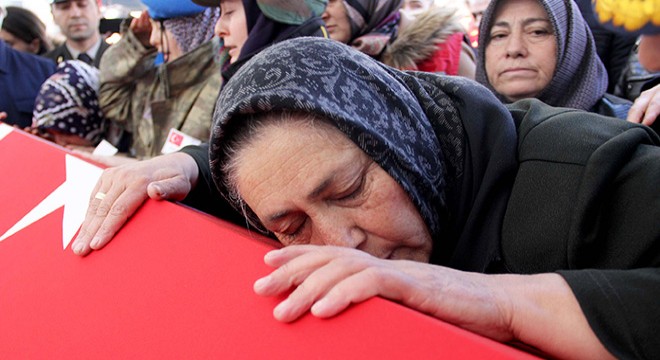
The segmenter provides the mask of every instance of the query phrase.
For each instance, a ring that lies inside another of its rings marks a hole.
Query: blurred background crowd
[[[147,158],[177,150],[183,145],[196,144],[207,139],[215,97],[220,88],[232,49],[227,42],[233,35],[221,29],[220,1],[61,0],[11,1],[0,1],[4,16],[0,37],[2,46],[41,58],[14,57],[15,69],[8,63],[3,66],[9,75],[4,84],[16,82],[19,86],[4,85],[0,90],[0,119],[63,145],[75,146],[89,152],[104,139],[128,159]],[[330,38],[346,43],[388,65],[403,70],[416,70],[471,78],[490,88],[506,103],[517,100],[498,87],[497,79],[487,76],[489,64],[495,63],[496,46],[486,55],[484,50],[491,45],[491,34],[480,34],[480,24],[490,0],[449,1],[445,0],[345,1],[330,0],[318,11]],[[657,28],[652,17],[640,20],[632,9],[597,6],[589,0],[578,0],[567,11],[582,13],[576,21],[561,14],[551,14],[553,39],[559,42],[556,49],[541,47],[554,52],[558,60],[551,64],[556,75],[533,95],[550,105],[572,107],[652,125],[657,115],[651,106],[660,95],[647,93],[642,104],[631,107],[643,92],[655,88],[660,77],[652,65],[643,65],[637,53],[643,34],[658,39]],[[274,30],[251,25],[248,19],[249,34],[256,39],[245,43],[273,43],[280,40],[256,32]],[[199,73],[191,88],[189,79],[179,79],[187,88],[177,93],[176,73]],[[594,90],[593,99],[575,102],[579,91]],[[565,91],[575,80],[582,90]],[[101,160],[110,167],[124,160]],[[484,30],[493,31],[492,18],[488,21]],[[77,59],[84,65],[62,64]],[[562,34],[564,28],[579,35]],[[187,140],[168,144],[168,139]],[[299,35],[313,35],[302,29]],[[88,91],[80,92],[83,82]]]

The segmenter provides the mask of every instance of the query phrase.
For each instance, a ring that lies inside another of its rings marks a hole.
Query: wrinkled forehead
[[[540,18],[549,19],[548,11],[540,1],[536,0],[505,0],[501,1],[498,1],[495,6],[492,17],[490,27],[494,26],[498,21],[499,19],[508,18],[514,16],[528,18]],[[521,8],[525,8],[525,12],[521,13]]]
[[[553,33],[557,41],[557,54],[563,53],[565,47],[564,40],[570,27],[569,21],[576,21],[569,19],[574,15],[569,7],[561,0],[492,0],[488,6],[481,21],[479,37],[480,44],[488,45],[490,39],[489,35],[499,18],[504,18],[501,14],[507,7],[511,9],[511,4],[529,4],[536,9],[535,14],[526,13],[521,16],[532,17],[541,17],[549,22],[552,27]],[[513,13],[514,16],[521,14]]]

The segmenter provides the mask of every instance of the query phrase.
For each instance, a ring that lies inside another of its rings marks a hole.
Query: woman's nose
[[[366,232],[353,221],[349,218],[343,218],[339,216],[333,216],[325,219],[321,219],[315,223],[313,237],[311,243],[317,245],[328,245],[345,247],[358,249],[366,242],[367,238]]]
[[[226,31],[224,31],[223,24],[221,20],[222,19],[218,19],[215,24],[214,29],[214,34],[219,37],[221,37],[225,35],[226,33]]]
[[[523,38],[522,33],[516,33],[514,32],[508,37],[506,45],[506,51],[507,57],[512,57],[516,58],[519,57],[523,57],[527,55],[527,50],[526,45]]]

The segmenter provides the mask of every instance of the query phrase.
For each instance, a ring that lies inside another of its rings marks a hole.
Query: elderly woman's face
[[[274,233],[284,245],[300,244],[333,245],[359,249],[381,258],[404,259],[425,262],[429,261],[432,245],[431,237],[424,222],[409,197],[396,181],[337,129],[325,124],[316,124],[312,127],[295,121],[276,125],[267,125],[259,137],[240,153],[236,177],[237,188],[242,197],[267,228]]]
[[[495,90],[510,101],[514,101],[525,98],[536,97],[550,82],[554,74],[557,60],[557,43],[553,28],[543,7],[536,0],[505,0],[500,3],[493,17],[493,24],[489,34],[489,42],[485,49],[485,65],[488,81]]]
[[[329,0],[325,10],[322,15],[322,18],[326,24],[329,35],[331,39],[348,44],[351,40],[351,28],[346,7],[344,4],[343,0]]]

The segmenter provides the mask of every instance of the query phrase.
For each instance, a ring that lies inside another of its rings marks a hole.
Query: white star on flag
[[[62,230],[62,239],[63,249],[66,249],[83,222],[89,203],[89,199],[92,191],[103,170],[89,163],[67,154],[65,157],[66,175],[66,181],[56,189],[11,228],[0,237],[0,241],[4,240],[44,217],[63,206],[64,210]]]

